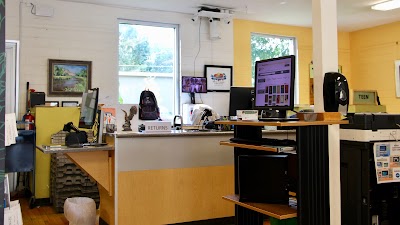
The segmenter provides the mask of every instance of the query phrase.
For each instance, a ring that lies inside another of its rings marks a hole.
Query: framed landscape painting
[[[91,88],[91,80],[92,62],[90,61],[59,60],[57,59],[49,59],[49,66],[48,89],[49,87],[48,94],[50,96],[82,96],[82,93],[86,91]]]

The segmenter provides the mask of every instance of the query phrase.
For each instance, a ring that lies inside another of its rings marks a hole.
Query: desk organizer
[[[319,113],[315,112],[316,113],[310,113],[307,112],[303,113],[297,113],[297,118],[298,116],[299,120],[312,121],[338,121],[342,120],[340,112],[323,112]]]

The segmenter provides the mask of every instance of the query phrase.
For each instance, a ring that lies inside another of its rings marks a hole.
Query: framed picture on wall
[[[48,96],[80,96],[89,89],[91,89],[91,80],[92,62],[90,61],[63,60],[56,59],[49,59],[48,70]]]
[[[204,71],[205,75],[204,75],[207,79],[207,91],[225,92],[229,92],[232,85],[232,73],[233,67],[231,66],[206,65],[205,65],[205,67]]]
[[[45,106],[59,107],[59,101],[45,101]]]
[[[79,101],[62,101],[61,103],[62,107],[77,107],[79,103],[77,102]]]
[[[396,60],[395,63],[395,74],[396,90],[396,97],[400,97],[400,60]]]

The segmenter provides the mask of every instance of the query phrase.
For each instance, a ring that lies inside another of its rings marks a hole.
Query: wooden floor
[[[46,206],[36,207],[32,209],[29,208],[29,199],[25,198],[19,198],[18,200],[20,201],[23,220],[23,224],[26,225],[68,225],[69,223],[67,219],[65,218],[63,213],[57,213],[52,206]]]
[[[51,206],[44,206],[36,207],[32,209],[29,208],[29,198],[18,198],[19,201],[21,205],[21,208],[23,220],[23,224],[26,225],[69,225],[68,221],[65,217],[63,213],[59,213],[55,211],[55,209]],[[269,221],[265,221],[263,225],[270,225]]]

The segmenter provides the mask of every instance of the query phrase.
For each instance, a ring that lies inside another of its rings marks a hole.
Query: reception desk
[[[111,145],[106,147],[72,148],[57,149],[56,152],[63,152],[83,170],[89,174],[98,184],[100,195],[100,218],[108,224],[135,225],[151,225],[170,224],[193,221],[230,217],[234,216],[234,206],[221,199],[221,196],[234,191],[234,169],[233,152],[224,147],[219,145],[221,140],[227,140],[233,136],[233,132],[207,132],[173,131],[169,133],[150,134],[133,132],[118,133],[107,135],[106,140]],[[295,131],[267,131],[263,134],[274,138],[295,138]],[[37,147],[45,153],[54,153],[42,147]]]

